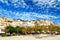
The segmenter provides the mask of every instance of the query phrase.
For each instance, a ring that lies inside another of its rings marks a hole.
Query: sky
[[[50,20],[57,24],[60,24],[60,0],[0,0],[0,16],[7,17],[8,18],[17,19],[30,20]]]

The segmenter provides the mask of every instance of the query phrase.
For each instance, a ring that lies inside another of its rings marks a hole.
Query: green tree
[[[21,27],[17,26],[15,28],[15,33],[20,34],[20,28]]]
[[[6,26],[5,30],[6,32],[11,34],[15,31],[13,26]]]

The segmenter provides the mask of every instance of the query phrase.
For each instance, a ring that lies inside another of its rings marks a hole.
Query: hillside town
[[[52,21],[46,20],[32,20],[30,21],[26,20],[28,21],[21,20],[17,19],[19,20],[14,20],[9,18],[1,17],[0,18],[0,26],[10,26],[8,25],[15,26],[23,26],[28,27],[26,26],[34,27],[36,23],[40,26],[45,25],[43,26],[55,25]]]
[[[54,27],[52,26],[58,26],[56,24],[51,21],[47,20],[30,20],[32,21],[18,19],[16,20],[14,20],[10,18],[0,17],[0,33],[5,33],[5,31],[1,31],[7,27],[7,26],[18,27],[16,26],[22,27],[29,28],[27,27],[33,28],[40,26],[44,27],[45,25],[45,27],[44,31],[45,29],[48,30],[49,33],[48,27],[50,26]],[[43,30],[42,32],[44,32]],[[36,29],[37,29],[38,28],[36,28]],[[30,30],[31,30],[31,29],[30,28]]]

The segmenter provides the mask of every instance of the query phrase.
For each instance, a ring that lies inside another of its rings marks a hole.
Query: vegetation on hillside
[[[58,26],[42,26],[30,27],[25,27],[15,26],[17,27],[10,26],[6,26],[5,31],[5,33],[10,33],[10,35],[14,33],[18,35],[22,34],[26,34],[24,35],[29,34],[34,34],[32,33],[36,34],[45,33],[50,33],[48,34],[55,33],[53,34],[57,33],[60,34],[60,27]]]

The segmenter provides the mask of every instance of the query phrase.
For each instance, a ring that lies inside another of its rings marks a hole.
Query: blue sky
[[[9,18],[16,19],[20,18],[18,19],[29,20],[50,20],[58,24],[60,24],[60,0],[0,0],[0,16],[3,16]]]

